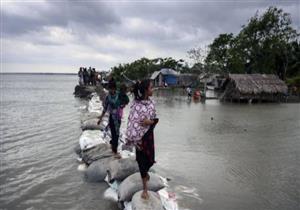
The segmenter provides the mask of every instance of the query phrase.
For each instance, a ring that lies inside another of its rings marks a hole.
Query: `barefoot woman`
[[[154,102],[150,98],[152,95],[152,85],[150,80],[144,80],[135,84],[133,92],[134,92],[135,99],[132,104],[128,120],[127,133],[126,131],[128,141],[130,141],[134,143],[136,147],[136,158],[139,168],[142,179],[143,185],[143,189],[142,198],[148,199],[149,195],[148,196],[147,182],[150,178],[148,172],[151,167],[155,162],[154,143],[154,137],[153,132],[154,128],[158,121],[156,117],[156,112]]]
[[[111,79],[108,84],[109,93],[106,97],[104,102],[103,111],[100,117],[99,118],[98,125],[101,122],[103,117],[108,110],[109,114],[109,126],[111,133],[111,137],[112,137],[110,142],[112,150],[112,151],[115,155],[116,158],[120,158],[120,156],[117,151],[118,146],[119,132],[120,128],[121,120],[119,117],[118,110],[120,106],[119,94],[116,91],[116,82],[112,79]]]

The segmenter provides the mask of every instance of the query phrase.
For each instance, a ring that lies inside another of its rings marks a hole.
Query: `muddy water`
[[[170,187],[176,194],[181,208],[199,210],[232,209],[299,209],[299,186],[300,174],[299,169],[300,155],[300,104],[273,104],[259,105],[237,104],[221,104],[215,100],[209,100],[204,103],[188,101],[183,92],[167,90],[155,92],[154,96],[160,121],[155,131],[157,163],[155,167],[161,174],[171,178]],[[78,142],[80,134],[80,118],[83,111],[80,109],[86,102],[74,98],[72,94],[77,81],[77,76],[45,75],[1,75],[1,105],[0,114],[1,118],[0,183],[0,209],[87,209],[114,210],[118,209],[116,203],[102,198],[107,185],[102,183],[88,183],[77,169],[73,148]]]
[[[300,172],[299,168],[300,156],[300,104],[222,104],[215,100],[207,100],[204,104],[187,100],[183,91],[160,91],[155,94],[160,119],[160,123],[156,130],[158,165],[167,170],[174,178],[175,185],[185,185],[193,188],[199,196],[191,196],[191,194],[180,193],[183,197],[180,201],[181,206],[192,209],[300,209],[300,203]],[[177,186],[182,192],[182,186]]]

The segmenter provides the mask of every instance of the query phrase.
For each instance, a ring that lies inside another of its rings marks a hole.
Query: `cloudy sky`
[[[7,1],[1,0],[1,72],[71,72],[76,73],[80,66],[91,66],[99,70],[107,70],[120,63],[127,63],[143,57],[153,58],[160,57],[172,57],[178,59],[182,58],[188,60],[187,51],[196,46],[204,46],[210,43],[219,33],[237,33],[241,27],[257,10],[261,13],[271,6],[276,6],[291,14],[294,27],[300,32],[300,0],[269,1],[265,0],[209,0],[187,1],[77,1],[66,0],[42,1],[37,0],[27,1]]]

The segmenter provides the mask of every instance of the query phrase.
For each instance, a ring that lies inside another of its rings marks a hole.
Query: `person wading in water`
[[[141,82],[137,82],[134,86],[133,92],[135,97],[130,109],[126,134],[128,145],[133,143],[136,147],[136,160],[138,164],[143,184],[143,192],[141,196],[144,200],[149,198],[147,184],[150,178],[148,172],[149,170],[155,162],[154,134],[154,129],[159,120],[156,117],[156,111],[154,102],[150,98],[152,95],[152,83],[148,80],[144,80]]]

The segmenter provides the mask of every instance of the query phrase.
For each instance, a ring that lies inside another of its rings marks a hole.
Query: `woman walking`
[[[112,150],[112,151],[115,155],[116,158],[121,158],[120,154],[117,151],[118,145],[119,133],[121,122],[121,118],[120,120],[118,109],[119,111],[120,104],[119,95],[116,91],[116,82],[112,79],[111,79],[108,84],[109,93],[108,94],[105,99],[103,107],[103,111],[100,117],[99,118],[98,125],[101,122],[103,117],[108,110],[109,114],[109,125],[108,123],[111,133],[111,137],[112,137],[110,142]]]
[[[144,199],[148,199],[149,197],[148,193],[147,182],[150,178],[148,172],[149,170],[155,162],[154,134],[154,130],[155,126],[158,122],[156,115],[155,104],[150,98],[152,95],[152,85],[150,80],[144,80],[141,82],[136,83],[133,90],[135,99],[132,104],[128,120],[128,124],[126,133],[128,142],[133,143],[136,147],[136,160],[138,164],[143,184],[143,192],[141,196]]]

